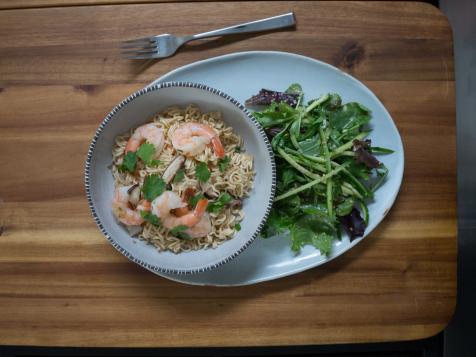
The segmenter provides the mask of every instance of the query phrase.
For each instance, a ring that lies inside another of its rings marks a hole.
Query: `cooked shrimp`
[[[206,236],[211,230],[212,228],[210,219],[209,215],[206,211],[205,213],[197,224],[185,231],[191,238],[197,238]]]
[[[183,202],[184,202],[188,204],[191,198],[196,194],[196,190],[192,187],[189,187],[183,192],[182,197]],[[175,208],[177,209],[172,210],[173,214],[179,217],[183,216],[190,212],[189,206],[184,206],[186,207]]]
[[[139,202],[135,209],[131,208],[132,206],[129,200],[129,194],[128,192],[131,186],[124,186],[116,188],[114,198],[112,204],[112,208],[113,212],[119,221],[126,225],[133,226],[137,225],[141,225],[144,221],[141,216],[140,211],[150,211],[151,205],[149,201],[143,200]]]
[[[219,137],[212,127],[202,124],[191,122],[179,126],[173,133],[171,140],[175,149],[180,151],[187,155],[196,156],[205,150],[205,147],[211,143],[216,156],[220,158],[224,157],[225,151]]]
[[[125,149],[125,153],[132,152],[136,152],[141,145],[146,141],[151,144],[155,146],[155,155],[158,156],[162,150],[165,141],[164,138],[163,130],[151,123],[137,127],[134,132],[128,141]]]
[[[178,208],[186,207],[187,203],[183,202],[179,195],[171,191],[165,191],[152,202],[152,213],[159,217],[163,226],[169,229],[179,226],[184,225],[193,229],[194,226],[201,222],[202,217],[206,216],[206,210],[208,203],[208,199],[203,199],[199,200],[194,210],[184,215],[179,217],[170,212]],[[203,227],[199,227],[201,232],[204,231]],[[204,235],[208,234],[208,232]]]

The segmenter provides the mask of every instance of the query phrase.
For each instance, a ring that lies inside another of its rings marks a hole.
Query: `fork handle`
[[[187,42],[193,40],[211,37],[221,36],[233,34],[237,34],[253,32],[257,32],[276,29],[289,27],[295,25],[295,18],[293,12],[289,13],[264,19],[236,25],[220,29],[202,33],[193,35],[189,38]]]

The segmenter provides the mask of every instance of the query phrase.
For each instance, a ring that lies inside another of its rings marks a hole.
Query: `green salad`
[[[341,238],[342,229],[348,233],[351,241],[363,235],[369,220],[367,204],[373,199],[374,192],[382,185],[389,171],[374,155],[389,154],[394,151],[385,148],[372,146],[370,139],[365,139],[370,133],[369,123],[371,119],[371,111],[360,103],[354,102],[343,104],[340,96],[332,92],[306,102],[300,84],[293,84],[284,92],[263,89],[256,95],[247,100],[247,106],[260,106],[260,110],[253,113],[255,117],[264,128],[270,140],[276,157],[277,173],[277,192],[271,213],[261,234],[265,238],[286,232],[290,232],[292,249],[298,251],[305,245],[313,245],[323,254],[327,255],[331,252],[333,241]]]

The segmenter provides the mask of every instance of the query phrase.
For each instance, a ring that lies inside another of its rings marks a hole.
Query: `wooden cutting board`
[[[0,269],[0,345],[99,346],[228,346],[317,344],[409,340],[432,336],[444,328],[454,312],[456,293],[456,191],[454,74],[451,30],[445,17],[434,6],[413,2],[229,2],[171,3],[0,10],[0,196],[1,200]],[[329,264],[291,277],[247,287],[228,288],[194,287],[174,283],[148,272],[124,258],[105,241],[91,217],[83,189],[83,165],[89,142],[104,115],[125,96],[178,66],[209,57],[244,50],[275,50],[293,52],[326,61],[359,78],[376,93],[395,119],[405,147],[405,173],[402,188],[394,207],[380,226],[358,246]],[[298,22],[297,30],[210,40],[185,47],[175,57],[156,62],[130,62],[117,57],[117,41],[159,33],[189,34],[291,11],[295,11]]]

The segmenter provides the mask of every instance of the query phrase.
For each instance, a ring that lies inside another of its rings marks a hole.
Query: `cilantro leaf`
[[[210,202],[207,207],[207,211],[213,213],[218,213],[223,209],[225,205],[232,201],[232,197],[227,193],[222,193],[216,201]]]
[[[153,145],[149,143],[145,142],[139,147],[139,148],[136,153],[139,158],[147,165],[149,165],[155,153],[155,149]]]
[[[238,222],[237,224],[235,224],[234,228],[237,232],[241,230],[241,226]]]
[[[195,173],[196,177],[199,181],[204,183],[204,182],[208,181],[211,175],[211,174],[206,163],[201,162],[196,166],[195,171]]]
[[[189,204],[192,208],[196,208],[195,207],[200,199],[204,198],[203,192],[202,194],[201,192],[197,194],[189,199]]]
[[[186,231],[189,227],[188,227],[185,225],[179,225],[174,227],[169,231],[174,235],[178,234],[177,233]]]
[[[142,189],[143,195],[144,193],[144,198],[149,201],[152,201],[157,197],[162,194],[165,190],[166,184],[162,178],[158,175],[157,174],[154,174],[147,176],[144,182]]]
[[[146,221],[156,226],[161,226],[160,218],[150,212],[146,211],[141,211],[140,213],[142,218]]]
[[[229,165],[230,161],[230,157],[226,156],[224,158],[219,160],[218,164],[220,172],[224,173],[226,169]]]
[[[184,239],[191,239],[190,235],[184,232],[190,228],[184,225],[180,225],[175,227],[170,230],[170,233],[176,237]]]
[[[241,147],[237,146],[236,148],[235,146],[235,152],[237,153],[241,153]]]
[[[130,172],[134,172],[136,166],[137,158],[136,153],[129,151],[124,157],[122,164],[119,166],[119,170],[123,172],[127,171]]]
[[[172,182],[174,183],[178,183],[182,181],[184,179],[185,175],[185,171],[183,169],[179,169],[176,173]]]
[[[149,162],[148,166],[153,167],[158,167],[161,163],[161,161],[156,159],[153,159]]]

